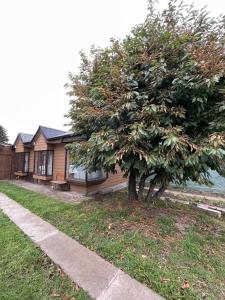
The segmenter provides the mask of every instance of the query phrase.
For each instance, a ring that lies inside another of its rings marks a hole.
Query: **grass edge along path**
[[[77,285],[72,282],[63,272],[60,268],[56,265],[26,236],[20,230],[15,224],[11,222],[7,216],[0,210],[0,283],[0,300],[14,300],[18,299],[29,300],[45,300],[50,299],[75,300],[91,300],[91,298]]]

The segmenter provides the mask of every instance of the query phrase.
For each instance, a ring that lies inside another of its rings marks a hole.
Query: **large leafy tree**
[[[73,131],[87,136],[87,141],[71,144],[69,148],[74,161],[79,165],[85,166],[87,170],[92,171],[101,168],[108,172],[114,172],[117,164],[128,178],[129,200],[144,199],[144,188],[148,177],[149,188],[145,200],[152,201],[161,196],[170,182],[181,183],[191,180],[201,183],[210,184],[208,170],[213,169],[224,175],[224,166],[221,162],[225,159],[225,28],[225,17],[211,18],[204,9],[196,10],[193,5],[189,6],[170,1],[167,9],[158,13],[149,1],[149,13],[144,23],[134,27],[130,35],[122,41],[112,39],[108,48],[93,48],[89,56],[81,52],[81,63],[79,75],[69,74],[70,83],[65,86],[70,89],[68,93],[71,97],[71,106],[68,116],[72,119],[71,123]],[[140,178],[138,193],[136,189],[136,178]],[[158,191],[154,192],[157,185]]]
[[[1,125],[0,126],[0,143],[5,144],[3,143],[7,143],[9,139],[8,138],[7,132],[5,128]]]

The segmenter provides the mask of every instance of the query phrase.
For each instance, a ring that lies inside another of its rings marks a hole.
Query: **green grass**
[[[158,203],[156,207],[151,207],[138,203],[128,206],[125,200],[126,196],[125,192],[104,196],[98,196],[94,200],[76,205],[60,202],[54,199],[24,189],[5,182],[0,182],[0,191],[4,193],[69,235],[117,266],[168,299],[191,299],[225,299],[225,218],[219,220],[200,213],[184,205],[178,204],[169,204],[162,201]]]
[[[69,278],[67,278],[60,268],[53,264],[49,258],[43,254],[41,250],[38,248],[0,211],[0,294],[0,299],[3,300],[29,300],[62,299],[67,300],[71,299],[82,300],[86,300],[91,299],[85,292],[76,287]]]

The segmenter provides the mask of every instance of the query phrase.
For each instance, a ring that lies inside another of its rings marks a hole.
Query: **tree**
[[[0,126],[0,143],[2,143],[3,144],[8,142],[8,137],[6,129],[1,125]]]
[[[122,41],[113,38],[108,48],[91,48],[90,57],[81,52],[81,63],[79,75],[69,74],[70,83],[65,86],[69,89],[68,93],[71,98],[68,116],[71,120],[71,127],[74,132],[87,136],[87,142],[73,143],[68,147],[75,163],[84,166],[87,170],[92,171],[102,168],[107,172],[114,172],[117,164],[128,178],[128,195],[130,201],[138,199],[149,201],[154,201],[160,197],[171,182],[182,184],[189,180],[201,183],[210,184],[208,169],[214,170],[223,175],[225,171],[222,162],[225,158],[225,55],[224,51],[225,39],[225,17],[213,18],[209,16],[205,9],[197,10],[191,5],[184,5],[173,0],[168,3],[168,8],[161,13],[156,11],[153,4],[149,2],[149,13],[144,23],[134,27],[130,35]],[[144,197],[145,182],[149,182],[148,194]],[[136,178],[140,178],[138,193],[136,187]],[[157,185],[159,190],[154,192]]]

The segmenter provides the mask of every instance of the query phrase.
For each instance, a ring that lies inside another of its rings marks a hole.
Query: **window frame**
[[[37,150],[39,151],[34,151],[34,175],[45,177],[52,177],[53,175],[53,170],[54,154],[54,150]],[[48,165],[50,152],[52,155],[52,161],[51,170],[51,174],[48,174]],[[46,156],[45,163],[42,165],[40,164],[41,156],[41,155],[45,154]],[[44,167],[44,173],[40,171],[38,171],[39,167]]]
[[[70,162],[69,155],[67,155],[66,168],[66,179],[68,182],[77,183],[81,185],[90,185],[100,183],[104,181],[108,178],[108,173],[104,172],[102,168],[102,172],[103,176],[95,179],[88,179],[88,172],[84,170],[85,174],[84,179],[74,178],[69,178],[70,172],[69,174],[69,169],[72,164],[70,164]],[[74,163],[73,165],[75,166]]]
[[[26,151],[22,152],[16,152],[15,155],[15,159],[14,168],[15,172],[22,173],[26,174],[29,173],[30,157],[30,153],[29,151]],[[28,163],[27,168],[27,172],[25,169],[25,157],[26,153],[28,155],[28,159],[27,161]],[[21,163],[21,161],[23,166],[21,170],[18,170],[18,165]],[[19,163],[18,161],[19,159]]]

